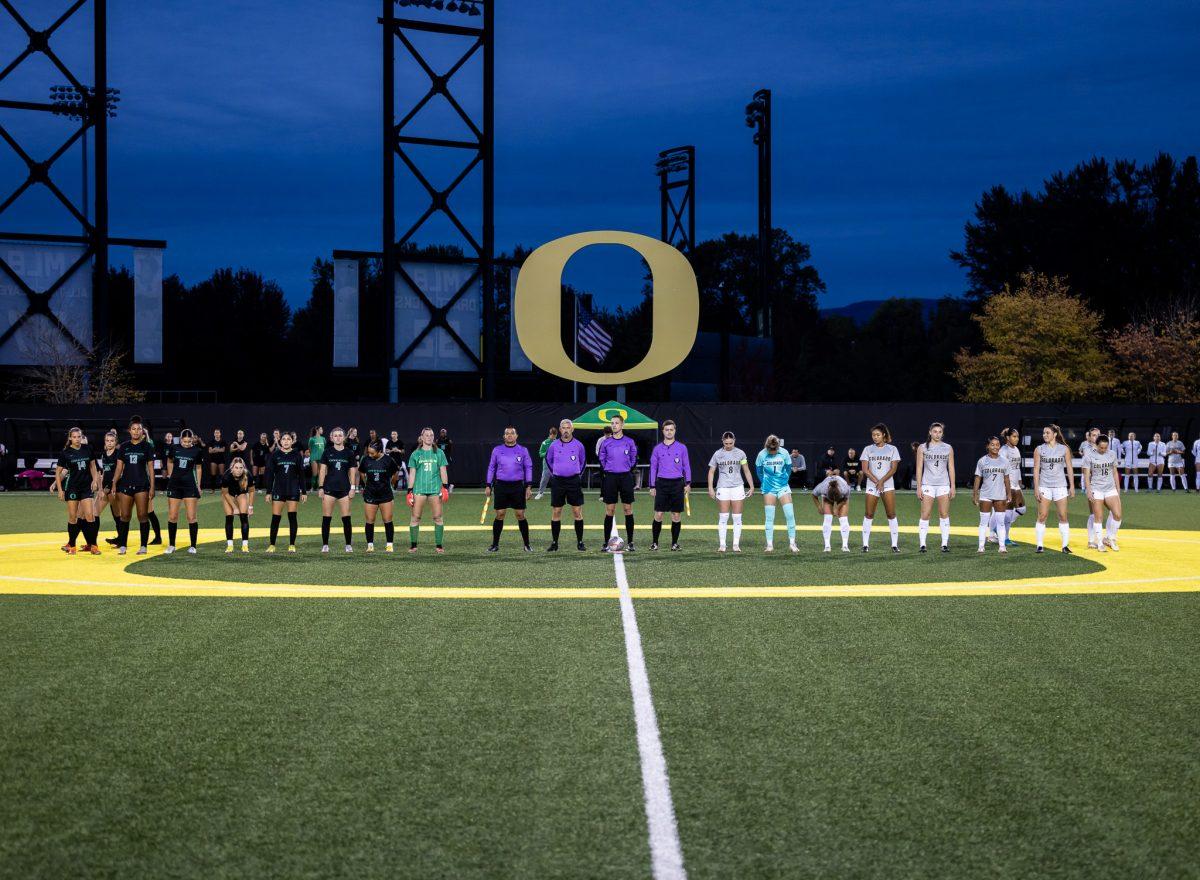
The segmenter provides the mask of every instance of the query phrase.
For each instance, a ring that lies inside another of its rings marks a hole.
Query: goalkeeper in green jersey
[[[431,507],[433,515],[436,552],[440,554],[444,552],[443,543],[444,524],[443,515],[443,504],[449,499],[448,484],[448,463],[444,452],[436,446],[433,428],[427,427],[421,431],[418,445],[408,460],[408,475],[409,489],[407,499],[412,511],[410,519],[410,553],[415,553],[418,547],[420,526],[423,511],[427,503]]]

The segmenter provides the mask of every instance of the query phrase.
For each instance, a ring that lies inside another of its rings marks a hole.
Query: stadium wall
[[[869,440],[869,428],[877,422],[887,423],[906,462],[911,460],[910,442],[924,440],[929,422],[936,420],[947,424],[947,439],[956,449],[961,483],[982,451],[985,438],[1010,424],[1038,443],[1043,424],[1060,423],[1074,448],[1089,425],[1116,429],[1120,438],[1133,430],[1144,444],[1155,431],[1179,430],[1189,450],[1200,429],[1200,407],[1189,405],[1070,404],[1062,405],[932,403],[816,403],[812,404],[631,403],[654,420],[675,419],[680,437],[690,448],[697,479],[725,429],[736,432],[740,447],[752,454],[770,432],[782,436],[788,449],[797,448],[806,456],[810,474],[829,444],[842,456],[849,446],[860,450]],[[517,426],[522,441],[535,453],[549,426],[590,409],[591,404],[506,402],[408,403],[397,404],[223,404],[53,407],[30,405],[5,406],[3,435],[13,457],[45,455],[61,446],[65,428],[77,423],[92,433],[113,425],[123,428],[130,413],[139,412],[157,435],[187,426],[207,438],[219,426],[228,440],[237,428],[244,428],[251,439],[274,427],[289,428],[305,439],[312,425],[358,427],[363,438],[371,427],[383,434],[395,428],[410,448],[421,427],[447,428],[454,443],[452,479],[458,485],[478,485],[484,478],[489,452],[508,423]],[[647,458],[654,439],[653,432],[632,432]],[[595,432],[581,435],[591,457]]]

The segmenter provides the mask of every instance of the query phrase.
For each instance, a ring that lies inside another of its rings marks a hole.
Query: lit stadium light
[[[394,0],[399,7],[416,7],[441,11],[454,12],[470,16],[478,16],[482,14],[478,4],[483,0],[432,0]]]
[[[53,114],[80,120],[89,118],[91,111],[91,105],[95,98],[95,89],[90,87],[82,92],[74,86],[51,86],[50,91],[50,102],[53,106]],[[116,107],[120,100],[120,90],[113,88],[106,89],[105,110],[109,118],[116,117]]]

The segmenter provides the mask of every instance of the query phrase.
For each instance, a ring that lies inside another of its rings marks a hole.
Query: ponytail
[[[883,436],[885,443],[892,443],[892,436],[886,424],[882,423],[876,423],[871,429],[872,434],[876,430],[880,431]]]
[[[1065,437],[1060,426],[1053,423],[1047,426],[1053,431],[1056,439],[1056,442],[1066,446],[1066,442]]]

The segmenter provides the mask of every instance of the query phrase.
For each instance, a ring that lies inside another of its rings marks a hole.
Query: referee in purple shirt
[[[655,446],[651,454],[649,474],[650,493],[654,501],[654,516],[650,549],[657,550],[662,527],[663,513],[671,513],[671,551],[680,551],[679,539],[681,527],[681,515],[684,509],[686,496],[690,493],[691,470],[687,447],[676,439],[676,423],[672,420],[665,420],[661,427],[663,440]]]
[[[547,451],[546,464],[551,474],[551,525],[552,541],[546,552],[556,552],[559,548],[558,544],[561,527],[562,506],[569,504],[572,510],[578,551],[587,550],[583,541],[584,524],[582,508],[584,501],[581,479],[581,475],[586,465],[586,454],[582,443],[573,437],[573,422],[567,418],[560,421],[558,438],[553,441]]]
[[[637,464],[637,449],[635,441],[624,433],[624,419],[618,415],[611,418],[612,436],[602,443],[599,452],[599,459],[603,475],[602,486],[602,500],[605,505],[604,544],[601,552],[608,552],[607,542],[613,531],[616,504],[618,500],[622,503],[625,521],[626,543],[625,553],[634,552],[634,517],[632,511],[635,493],[635,471]]]
[[[507,426],[503,433],[503,443],[494,447],[491,453],[486,478],[485,496],[494,498],[495,517],[492,527],[492,542],[487,552],[493,553],[497,552],[507,510],[511,508],[515,511],[525,552],[531,552],[528,524],[525,513],[527,502],[532,493],[532,458],[527,448],[517,444],[518,434],[515,426]]]

